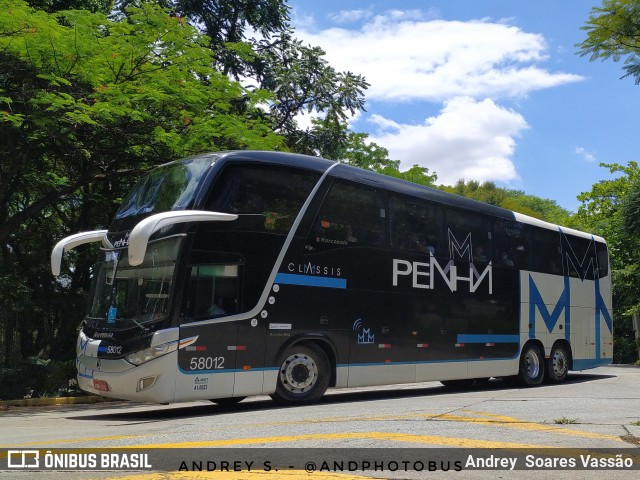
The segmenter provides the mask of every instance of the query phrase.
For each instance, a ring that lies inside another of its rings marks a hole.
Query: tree
[[[352,115],[363,109],[365,104],[364,93],[368,85],[363,77],[349,72],[337,72],[324,58],[325,52],[318,47],[305,46],[302,42],[294,39],[290,32],[283,32],[274,44],[259,50],[265,65],[258,80],[261,87],[274,93],[274,101],[270,107],[273,120],[273,128],[288,138],[295,138],[297,127],[295,119],[297,114],[314,112],[323,114],[323,122],[314,124],[315,129],[332,130],[339,133],[346,124],[348,112]],[[295,142],[289,142],[290,146],[295,149]]]
[[[27,3],[32,7],[36,9],[43,10],[49,13],[73,9],[81,9],[93,12],[100,12],[104,14],[109,14],[113,8],[114,0],[27,0]]]
[[[273,132],[259,105],[271,99],[267,92],[257,89],[250,91],[213,68],[214,60],[206,38],[181,18],[169,15],[156,5],[146,4],[127,10],[126,15],[110,20],[105,14],[76,9],[52,14],[33,9],[22,0],[0,0],[0,131],[0,263],[5,279],[0,285],[0,321],[9,326],[19,309],[32,304],[36,314],[50,319],[39,340],[23,345],[23,356],[36,354],[47,342],[56,356],[72,355],[73,333],[80,318],[88,286],[90,258],[87,248],[80,250],[62,282],[54,282],[46,261],[56,239],[73,232],[107,226],[121,198],[139,174],[151,166],[204,150],[249,149],[285,149],[284,139]],[[69,302],[59,302],[58,291],[65,290]]]
[[[326,158],[333,159],[360,168],[373,171],[414,183],[427,186],[434,186],[438,176],[434,173],[429,173],[428,168],[416,165],[405,171],[400,171],[400,160],[390,160],[388,150],[368,140],[368,135],[363,133],[356,133],[349,130],[345,123],[340,122],[335,128],[324,128],[325,119],[312,120],[312,127],[304,133],[304,141],[311,154],[318,154]]]
[[[254,53],[271,45],[270,38],[289,29],[289,7],[286,0],[236,0],[230,1],[208,0],[159,0],[157,4],[172,9],[175,13],[190,19],[194,25],[199,25],[208,37],[217,62],[218,69],[237,78],[259,76],[264,62]],[[126,0],[118,2],[122,7],[137,1]],[[260,37],[260,41],[254,38],[247,38],[247,33]]]
[[[631,317],[640,305],[640,292],[637,287],[640,283],[640,237],[637,230],[637,217],[633,216],[638,204],[638,193],[640,182],[640,168],[636,162],[631,161],[625,166],[617,164],[600,164],[612,174],[618,175],[614,179],[601,181],[593,185],[592,190],[581,194],[578,198],[582,203],[572,221],[572,226],[579,229],[592,232],[605,238],[608,244],[613,280],[614,321],[614,360],[619,363],[628,363],[637,360],[637,354]]]
[[[504,208],[513,211],[556,224],[562,225],[567,223],[570,217],[570,213],[558,205],[555,201],[525,194],[524,191],[499,188],[492,182],[488,181],[483,183],[473,180],[468,181],[460,180],[452,187],[445,186],[440,188],[446,191]]]
[[[615,326],[616,355],[619,361],[631,361],[638,357],[632,331],[631,314],[640,311],[640,295],[636,286],[640,283],[640,227],[638,217],[640,202],[640,173],[637,162],[630,161],[627,166],[615,164],[601,164],[619,177],[594,184],[592,191],[582,194],[579,198],[583,203],[574,222],[590,231],[598,232],[608,239],[613,276],[614,315],[618,321]],[[586,24],[582,29],[587,32],[587,37],[579,46],[580,56],[589,56],[591,61],[612,59],[617,62],[624,57],[623,78],[631,76],[635,79],[635,85],[640,84],[640,0],[603,0],[602,6],[593,8]]]
[[[327,158],[338,158],[334,153],[347,147],[347,116],[364,109],[365,102],[364,93],[369,86],[363,76],[350,72],[340,72],[327,63],[324,50],[296,40],[290,21],[287,0],[198,0],[157,0],[153,3],[165,6],[186,19],[208,36],[209,46],[214,54],[216,69],[258,89],[270,91],[272,97],[268,104],[269,114],[264,117],[270,120],[272,129],[286,138],[288,148],[294,152],[315,155],[325,151]],[[306,131],[300,128],[296,120],[300,114],[313,112],[323,118]],[[124,0],[116,3],[121,7],[132,4],[140,4],[144,0]]]
[[[640,84],[640,0],[603,0],[602,7],[593,7],[586,25],[581,29],[587,31],[587,38],[577,46],[581,48],[578,53],[582,56],[589,56],[590,61],[611,59],[616,62],[625,57],[623,70],[626,72],[622,78],[632,76],[636,84]]]

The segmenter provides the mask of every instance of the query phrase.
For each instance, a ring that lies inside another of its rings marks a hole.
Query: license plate
[[[107,382],[103,380],[99,380],[95,379],[93,381],[93,386],[96,390],[103,391],[109,391],[109,387]]]

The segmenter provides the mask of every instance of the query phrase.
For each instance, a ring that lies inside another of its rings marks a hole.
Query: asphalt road
[[[496,379],[481,387],[452,391],[435,382],[396,386],[331,391],[315,406],[279,407],[267,397],[249,398],[231,409],[204,402],[164,405],[146,405],[123,402],[49,407],[15,407],[0,413],[0,451],[6,465],[8,450],[39,450],[41,463],[46,451],[64,447],[65,452],[104,452],[104,448],[122,448],[129,457],[117,460],[113,471],[38,471],[38,478],[122,478],[140,480],[203,478],[205,472],[193,472],[193,467],[213,470],[205,478],[284,478],[288,479],[419,478],[438,476],[468,478],[638,478],[638,470],[579,470],[558,464],[551,470],[544,469],[547,459],[537,456],[538,449],[577,449],[591,457],[615,459],[616,452],[640,462],[640,367],[610,366],[571,375],[566,383],[529,389],[513,388]],[[126,471],[122,462],[141,461],[140,452],[152,452],[150,463],[158,465],[158,451],[169,464],[189,471],[172,472]],[[497,470],[468,470],[469,454],[474,462],[479,458],[505,462],[505,467]],[[8,478],[32,478],[36,473],[26,468],[0,472]],[[517,465],[530,461],[524,470],[509,471],[510,452],[521,452]],[[328,469],[322,469],[316,458],[317,448],[330,449]],[[362,471],[362,461],[379,461],[385,467],[376,471]],[[313,460],[316,472],[311,475],[305,472],[307,457]],[[255,461],[250,472],[242,462]],[[456,461],[463,462],[458,473]],[[525,461],[527,452],[533,457]]]

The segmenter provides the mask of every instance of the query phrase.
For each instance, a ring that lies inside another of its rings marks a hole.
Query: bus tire
[[[544,357],[539,347],[536,344],[532,343],[526,346],[523,350],[520,359],[520,364],[518,378],[520,385],[524,387],[532,387],[540,385],[543,382],[545,374],[545,362]]]
[[[276,391],[270,396],[277,402],[283,404],[306,404],[315,402],[322,397],[329,385],[330,379],[330,365],[327,357],[323,350],[313,344],[301,343],[288,348],[283,354],[278,362],[280,366],[278,376]]]
[[[546,377],[547,380],[552,383],[561,383],[566,379],[569,369],[569,357],[565,345],[560,343],[553,346],[550,356],[547,362]]]
[[[209,400],[212,402],[223,407],[229,407],[233,406],[237,404],[246,398],[247,397],[241,396],[243,397],[229,397],[213,399]]]

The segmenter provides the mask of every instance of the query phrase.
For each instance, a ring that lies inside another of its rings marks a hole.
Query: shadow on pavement
[[[421,387],[391,386],[380,389],[361,391],[329,391],[318,403],[308,406],[282,406],[264,397],[254,397],[233,406],[223,406],[210,403],[177,404],[173,406],[159,405],[157,409],[149,409],[150,405],[130,402],[110,402],[102,404],[94,404],[90,407],[94,414],[88,415],[72,415],[79,412],[80,406],[75,405],[72,414],[65,418],[72,420],[109,420],[127,422],[156,422],[166,420],[204,416],[232,414],[236,412],[263,412],[286,408],[312,408],[316,405],[328,405],[375,400],[387,400],[420,397],[434,397],[442,395],[462,395],[476,392],[510,390],[519,389],[506,380],[492,379],[464,388],[448,388],[436,382],[430,382],[429,386]],[[575,373],[570,373],[565,383],[574,384],[616,377],[613,375],[606,375]],[[95,410],[109,410],[102,413]],[[138,410],[142,406],[144,411]]]

